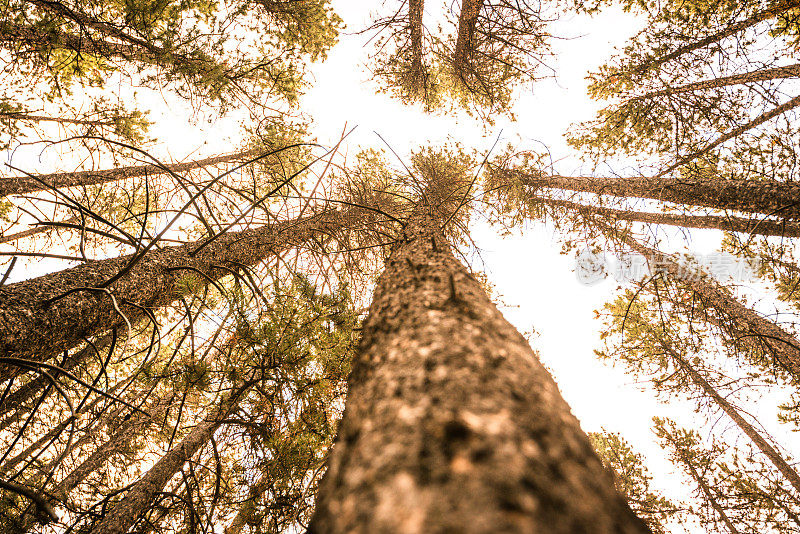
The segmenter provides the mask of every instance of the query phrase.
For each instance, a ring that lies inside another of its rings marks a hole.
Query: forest
[[[529,533],[565,534],[800,533],[800,316],[800,86],[800,0],[386,0],[362,5],[352,0],[0,0],[0,534]],[[515,243],[493,259],[487,243]],[[492,261],[524,274],[496,276]]]

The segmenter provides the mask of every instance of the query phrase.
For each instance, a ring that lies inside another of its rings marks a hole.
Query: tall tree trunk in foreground
[[[700,276],[697,272],[687,271],[687,267],[678,263],[675,259],[643,244],[630,235],[617,232],[611,227],[603,223],[597,224],[606,234],[621,241],[632,250],[646,257],[649,262],[692,291],[702,300],[705,310],[712,309],[716,312],[708,315],[712,324],[730,326],[736,329],[742,341],[749,344],[762,343],[767,347],[779,365],[793,377],[796,382],[800,382],[800,341],[776,323],[745,306],[725,290],[719,283],[707,276]]]
[[[732,406],[696,369],[679,354],[667,345],[663,346],[680,368],[684,369],[694,383],[703,390],[705,394],[713,400],[735,423],[742,431],[773,464],[800,495],[800,475],[788,463],[784,458],[753,426],[744,419],[737,409]]]
[[[604,468],[553,381],[523,337],[503,318],[480,285],[454,257],[435,220],[418,209],[406,225],[404,238],[395,245],[375,289],[362,340],[349,381],[346,408],[319,492],[316,510],[308,532],[322,534],[390,532],[397,533],[453,532],[632,533],[649,532],[644,523],[631,512],[623,497],[616,492],[611,475]]]
[[[423,21],[424,0],[409,0],[409,19],[411,50],[412,51],[411,62],[411,74],[413,82],[413,89],[417,98],[424,98],[426,87],[426,73],[423,58],[424,54],[423,41]]]
[[[513,170],[496,170],[497,175],[508,183],[518,182],[530,188],[533,195],[538,189],[547,188],[575,191],[626,198],[644,198],[691,206],[699,206],[722,210],[731,210],[796,219],[800,219],[800,183],[769,181],[724,179],[720,177],[701,181],[688,181],[684,179],[665,177],[645,177],[629,178],[607,177],[578,177],[535,175]]]
[[[330,233],[354,221],[359,210],[333,211],[238,232],[226,232],[198,251],[198,242],[148,252],[126,274],[104,289],[104,284],[128,265],[133,255],[92,262],[34,279],[0,287],[0,358],[6,359],[5,364],[13,364],[21,358],[31,365],[48,360],[62,351],[71,349],[84,339],[126,324],[121,312],[132,322],[146,316],[144,309],[154,309],[167,305],[181,297],[179,282],[189,276],[202,286],[225,276],[242,265],[251,266],[317,236]],[[13,367],[0,366],[0,380],[16,374]]]
[[[453,68],[455,72],[462,80],[466,80],[466,72],[468,69],[468,59],[471,53],[474,53],[476,27],[478,16],[483,5],[484,0],[462,0],[462,4],[458,22],[457,35],[453,61]]]
[[[759,235],[789,237],[800,237],[800,222],[784,220],[780,221],[730,216],[700,215],[660,213],[653,213],[616,209],[599,206],[592,206],[564,200],[541,197],[534,197],[548,205],[572,210],[582,214],[598,214],[613,220],[677,226],[688,228],[709,229]]]
[[[242,161],[257,154],[256,150],[250,150],[234,153],[211,157],[184,163],[172,164],[167,164],[162,167],[154,164],[132,166],[93,171],[80,171],[68,173],[55,173],[39,175],[34,178],[30,177],[6,177],[0,178],[0,197],[16,194],[26,194],[49,189],[93,185],[143,176],[153,176],[165,174],[169,171],[178,173],[204,167],[232,162]]]
[[[730,533],[731,534],[742,534],[736,528],[720,504],[706,481],[687,455],[682,447],[668,431],[664,427],[663,431],[667,440],[675,449],[678,458],[698,486],[705,497],[706,501],[710,503],[721,519]]]

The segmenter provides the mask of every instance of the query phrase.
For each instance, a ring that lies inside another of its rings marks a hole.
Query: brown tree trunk
[[[202,285],[225,276],[242,265],[251,266],[317,236],[326,234],[353,223],[361,210],[332,211],[239,232],[226,232],[198,251],[198,242],[150,251],[123,276],[103,290],[97,290],[127,267],[133,255],[92,262],[34,279],[0,287],[0,357],[6,360],[0,370],[0,381],[14,375],[13,359],[32,359],[36,363],[46,361],[62,351],[71,349],[84,339],[126,324],[121,312],[132,322],[146,316],[144,309],[155,309],[169,304],[181,297],[178,282],[190,276]]]
[[[349,382],[346,407],[318,494],[317,508],[308,531],[315,534],[392,532],[397,533],[451,532],[642,533],[649,530],[631,511],[558,392],[558,388],[523,337],[504,318],[488,298],[480,285],[454,257],[435,220],[419,209],[405,225],[405,237],[396,243],[376,286]]]
[[[790,483],[800,495],[800,476],[788,463],[783,457],[753,426],[749,424],[733,406],[713,388],[711,384],[686,360],[669,346],[662,344],[665,349],[681,368],[685,370],[693,382],[724,411],[751,440],[764,455],[768,457],[773,464]]]
[[[461,10],[459,16],[456,42],[453,60],[453,68],[455,72],[462,80],[466,78],[466,74],[469,56],[474,52],[476,26],[478,17],[483,4],[483,0],[462,0]]]
[[[800,0],[779,0],[763,11],[758,12],[743,20],[734,23],[718,32],[699,40],[682,46],[672,52],[660,57],[651,59],[630,70],[633,72],[642,73],[655,68],[680,56],[713,44],[753,26],[761,22],[775,17],[789,10],[800,6]]]
[[[707,500],[718,514],[731,534],[742,534],[736,528],[717,500],[710,487],[691,461],[686,455],[685,452],[670,433],[664,430],[665,435],[676,451],[678,457],[702,492]]]
[[[140,165],[93,171],[80,171],[68,173],[56,173],[39,175],[35,178],[27,177],[6,177],[0,178],[0,197],[16,194],[26,194],[53,188],[59,188],[94,185],[137,177],[162,175],[170,171],[177,173],[214,165],[242,161],[257,154],[256,150],[250,150],[234,153],[211,157],[183,163],[165,165],[166,169],[156,165]]]
[[[423,26],[422,22],[423,18],[424,0],[409,0],[409,23],[411,47],[412,52],[411,73],[415,95],[418,98],[423,98],[426,90],[426,75],[423,58],[424,57],[423,38]]]
[[[668,95],[674,95],[728,86],[780,79],[800,77],[800,63],[791,65],[773,68],[755,70],[746,73],[695,82],[675,87],[670,87],[663,89],[649,92],[643,95],[634,97],[630,100],[643,100]]]
[[[240,388],[228,405],[217,410],[213,417],[209,417],[200,423],[176,446],[163,455],[125,494],[121,501],[112,507],[109,513],[91,530],[91,534],[126,534],[138,518],[148,510],[154,498],[178,472],[185,463],[190,460],[201,448],[207,444],[214,433],[221,425],[225,415],[235,408],[244,390]]]
[[[510,183],[516,181],[529,188],[531,194],[542,188],[560,189],[626,198],[644,198],[691,206],[698,206],[722,210],[731,210],[796,219],[800,219],[800,183],[770,181],[725,179],[720,177],[699,181],[691,181],[668,177],[645,177],[629,178],[611,177],[551,176],[532,174],[511,170],[495,170],[496,175]]]
[[[752,339],[765,344],[779,365],[792,376],[795,381],[800,381],[800,341],[776,323],[745,306],[726,291],[715,281],[709,277],[700,275],[696,272],[688,272],[686,267],[678,263],[671,257],[641,243],[630,235],[618,233],[611,227],[603,223],[597,225],[609,235],[617,238],[632,250],[646,257],[652,266],[657,264],[657,269],[664,272],[695,293],[702,301],[706,310],[711,309],[722,317],[715,317],[715,313],[709,314],[709,320],[718,325],[723,324],[723,316],[739,332],[739,338]]]
[[[673,164],[668,167],[657,175],[659,177],[665,176],[682,166],[709,152],[718,146],[750,130],[791,110],[800,106],[800,94],[790,100],[758,116],[744,124],[726,133],[699,149],[685,156],[681,157]]]
[[[714,229],[723,231],[770,236],[793,237],[800,237],[800,222],[792,221],[785,221],[764,220],[731,216],[695,215],[685,215],[662,213],[652,213],[615,209],[598,206],[591,206],[564,200],[541,197],[541,201],[548,205],[576,211],[582,214],[598,214],[616,221],[626,221],[704,229]]]

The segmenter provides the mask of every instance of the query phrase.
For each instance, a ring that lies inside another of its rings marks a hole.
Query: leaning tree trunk
[[[688,228],[709,229],[758,235],[788,237],[800,237],[800,221],[781,221],[729,216],[653,213],[608,208],[600,206],[591,206],[565,200],[542,197],[531,197],[550,206],[571,210],[586,215],[600,215],[613,220],[677,226]]]
[[[741,534],[726,513],[724,509],[719,503],[711,488],[688,456],[680,445],[670,433],[665,430],[665,435],[668,442],[674,447],[680,462],[683,463],[686,469],[701,491],[707,501],[717,513],[728,530],[732,534]]]
[[[689,180],[666,177],[639,177],[635,178],[562,176],[556,175],[531,174],[510,169],[495,169],[495,173],[502,181],[509,184],[516,182],[528,188],[529,194],[534,194],[540,189],[557,189],[582,192],[626,198],[644,198],[690,206],[699,206],[722,210],[731,210],[783,217],[790,219],[800,219],[800,184],[793,182],[780,182],[768,180],[740,180],[717,177],[706,180]]]
[[[686,371],[692,381],[726,413],[742,431],[773,464],[800,495],[800,476],[797,472],[773,446],[749,423],[744,419],[737,409],[732,406],[691,364],[669,346],[664,345],[665,349],[681,368]]]
[[[696,272],[688,272],[686,266],[680,264],[671,256],[644,245],[630,235],[615,233],[617,238],[624,243],[632,250],[648,258],[648,262],[654,262],[660,270],[692,291],[703,301],[705,310],[713,309],[716,314],[709,314],[709,320],[715,325],[731,327],[737,330],[740,338],[747,340],[757,340],[767,346],[781,368],[790,374],[796,382],[800,381],[800,341],[776,323],[745,306],[735,298],[718,283],[708,276],[702,276]],[[611,227],[601,224],[607,234],[614,233]]]
[[[233,397],[212,416],[207,418],[197,425],[180,443],[165,454],[131,487],[126,491],[122,500],[115,504],[107,515],[91,530],[91,534],[126,534],[140,516],[148,510],[155,496],[163,491],[168,482],[178,473],[182,466],[207,444],[227,414],[234,410],[245,391],[245,387],[239,387]]]
[[[665,63],[681,56],[706,47],[734,35],[763,21],[771,19],[789,10],[800,6],[800,0],[779,0],[766,9],[755,13],[745,19],[735,22],[719,31],[704,38],[688,43],[665,55],[654,58],[649,58],[629,71],[640,74],[656,68]]]
[[[670,87],[650,92],[639,96],[631,97],[632,101],[649,99],[661,96],[675,95],[689,92],[700,91],[723,87],[780,79],[800,77],[800,62],[792,65],[772,68],[760,69],[745,73],[694,82],[674,87]]]
[[[319,492],[317,507],[308,532],[316,534],[388,532],[400,533],[449,532],[648,533],[646,525],[632,513],[560,395],[557,386],[523,337],[507,322],[486,295],[481,286],[454,257],[435,220],[418,211],[407,223],[404,236],[394,247],[376,287],[349,382],[346,408]]]
[[[153,165],[140,165],[93,171],[80,171],[68,173],[56,173],[40,175],[33,177],[6,177],[0,178],[0,197],[16,194],[27,194],[39,191],[57,188],[94,185],[137,177],[162,175],[171,171],[177,173],[204,167],[245,160],[257,154],[254,149],[177,164],[167,164],[163,166]]]
[[[251,266],[317,236],[327,234],[354,222],[360,210],[354,209],[347,211],[328,211],[315,215],[239,232],[225,232],[202,248],[196,243],[150,251],[131,267],[132,255],[93,262],[34,279],[0,287],[0,359],[5,365],[0,367],[0,381],[16,374],[12,365],[34,366],[76,346],[82,340],[116,327],[125,327],[124,315],[131,322],[147,316],[146,311],[166,306],[182,296],[179,282],[189,276],[202,286],[245,266]],[[107,288],[105,283],[129,267],[128,271]]]
[[[484,0],[462,0],[461,10],[459,16],[455,49],[453,59],[453,68],[457,76],[465,81],[467,77],[469,58],[474,51],[477,20]]]

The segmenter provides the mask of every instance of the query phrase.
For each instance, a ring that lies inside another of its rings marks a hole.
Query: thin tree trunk
[[[702,299],[705,309],[711,308],[728,319],[740,333],[740,338],[756,339],[767,345],[779,365],[792,376],[795,381],[800,381],[800,341],[779,325],[740,303],[715,281],[709,277],[700,276],[698,272],[687,272],[686,266],[680,265],[671,257],[641,243],[630,235],[617,233],[613,228],[603,223],[597,223],[607,234],[616,237],[632,250],[644,256],[672,278],[680,282]],[[722,319],[717,319],[715,324],[724,324]]]
[[[65,503],[70,492],[104,464],[113,455],[126,449],[134,438],[147,432],[153,423],[164,417],[171,403],[157,400],[154,407],[149,410],[149,415],[138,413],[134,414],[124,423],[101,445],[87,458],[58,483],[51,493],[57,499]]]
[[[626,221],[704,229],[714,229],[723,231],[770,236],[791,237],[800,237],[800,223],[793,221],[785,221],[764,220],[731,216],[697,215],[686,215],[662,213],[653,213],[615,209],[598,206],[591,206],[564,200],[541,197],[541,201],[548,205],[576,211],[582,214],[598,214],[619,221]]]
[[[6,177],[0,178],[0,197],[16,194],[26,194],[53,188],[59,188],[94,185],[137,177],[162,175],[170,171],[177,173],[204,167],[232,162],[242,161],[257,154],[257,150],[248,150],[182,163],[165,165],[166,169],[156,165],[140,165],[93,171],[82,171],[67,173],[55,173],[39,175],[35,178],[29,177]]]
[[[666,344],[661,345],[689,376],[693,382],[705,392],[736,424],[751,440],[764,455],[768,457],[773,464],[790,483],[800,495],[800,476],[795,470],[783,457],[753,426],[749,424],[733,406],[713,388],[711,384],[688,362],[679,354]]]
[[[175,447],[170,450],[127,491],[121,501],[112,507],[109,513],[91,530],[91,534],[126,534],[140,516],[148,510],[154,498],[178,472],[185,463],[190,460],[201,448],[207,444],[214,433],[221,425],[225,415],[235,409],[245,390],[244,386],[236,392],[228,403],[215,412],[214,416],[207,418],[199,424]]]
[[[747,123],[732,130],[690,154],[679,158],[676,162],[659,173],[657,177],[665,176],[683,165],[690,162],[707,153],[718,146],[750,130],[791,110],[800,106],[800,94],[790,100],[756,117]]]
[[[719,503],[705,480],[692,463],[683,450],[671,434],[664,429],[665,436],[675,449],[680,460],[684,464],[692,478],[705,496],[707,500],[718,514],[731,534],[742,534],[736,528]]]
[[[418,99],[424,97],[426,89],[426,73],[423,58],[424,54],[423,43],[423,26],[422,22],[423,18],[424,0],[409,0],[409,18],[410,36],[412,56],[411,69],[411,73],[415,95]]]
[[[33,122],[56,122],[62,124],[82,125],[91,126],[114,126],[115,122],[111,120],[72,119],[70,118],[35,115],[23,112],[0,112],[0,117]]]
[[[318,504],[308,532],[318,534],[392,532],[397,533],[454,532],[641,533],[649,530],[631,511],[558,392],[558,388],[523,337],[503,318],[480,285],[454,257],[439,228],[438,222],[418,209],[405,226],[405,237],[395,245],[377,284],[349,382],[346,407],[318,494]]]
[[[459,17],[456,42],[453,60],[453,67],[455,72],[462,80],[465,79],[468,63],[469,55],[474,52],[475,38],[475,33],[478,16],[483,5],[483,0],[463,0]]]
[[[226,232],[198,251],[198,242],[148,252],[123,276],[104,289],[106,282],[121,273],[136,255],[131,255],[89,263],[37,278],[0,287],[0,357],[6,360],[0,370],[0,381],[14,375],[13,358],[45,362],[62,351],[71,349],[82,340],[114,328],[125,327],[124,314],[131,323],[147,316],[144,309],[151,310],[168,305],[182,296],[178,283],[189,275],[202,286],[221,278],[242,265],[251,266],[321,234],[326,234],[353,223],[361,210],[354,209],[347,211],[332,211],[239,232]]]
[[[706,180],[689,181],[670,177],[645,177],[629,178],[611,177],[551,176],[531,174],[512,170],[495,170],[496,175],[510,183],[516,181],[529,188],[532,195],[537,189],[548,188],[575,191],[626,198],[644,198],[684,205],[705,207],[720,210],[731,210],[796,219],[800,219],[800,183],[753,180],[739,180],[716,177]]]
[[[720,31],[700,40],[684,45],[672,52],[657,58],[654,58],[631,69],[632,72],[641,73],[647,70],[653,69],[680,56],[713,44],[753,26],[761,22],[775,17],[789,10],[800,6],[800,1],[796,0],[783,0],[778,2],[763,11],[758,12],[743,20],[734,23]]]
[[[631,100],[643,100],[668,95],[674,95],[722,87],[779,79],[800,77],[800,62],[792,65],[751,71],[746,73],[695,82],[675,87],[670,87],[663,89],[649,92],[640,96],[633,97]]]

